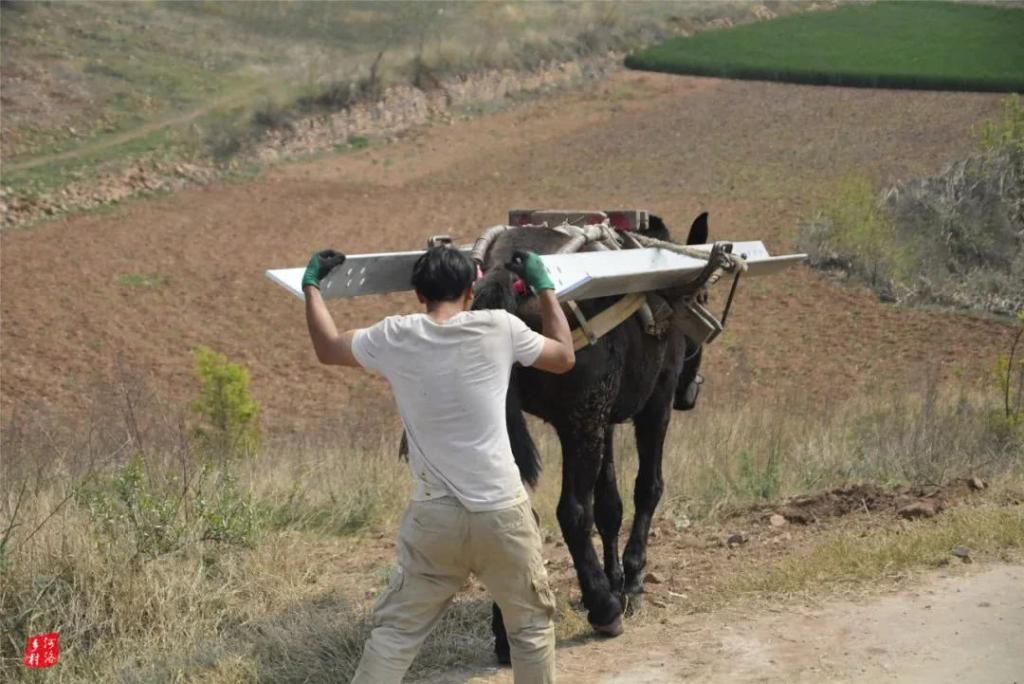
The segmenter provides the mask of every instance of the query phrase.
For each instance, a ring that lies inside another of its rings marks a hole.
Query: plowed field
[[[80,216],[2,235],[2,408],[5,415],[38,404],[79,410],[90,386],[120,362],[164,394],[183,399],[194,395],[191,349],[205,344],[248,366],[268,427],[284,431],[310,425],[380,401],[382,382],[362,372],[325,369],[314,362],[300,304],[263,278],[265,268],[303,265],[312,251],[329,246],[351,253],[416,248],[431,234],[446,232],[468,241],[512,207],[643,207],[659,213],[682,234],[698,211],[710,211],[714,238],[763,239],[774,253],[790,251],[798,227],[846,173],[862,173],[884,181],[936,172],[971,146],[971,127],[998,112],[998,95],[823,88],[621,72],[590,91],[559,95],[453,125],[424,129],[363,151],[275,168],[248,182],[217,185],[126,205],[111,213]],[[942,377],[980,377],[1011,338],[1009,327],[980,317],[903,309],[881,303],[867,290],[841,288],[805,267],[780,276],[742,282],[727,332],[705,356],[709,403],[726,400],[738,390],[766,398],[802,393],[826,403],[876,386],[913,383],[936,368]],[[340,326],[364,326],[384,315],[417,307],[412,294],[342,302],[332,307]],[[157,276],[150,285],[138,285],[138,275]]]

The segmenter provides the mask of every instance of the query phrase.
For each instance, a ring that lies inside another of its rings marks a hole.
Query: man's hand
[[[320,293],[320,282],[335,268],[343,264],[346,258],[344,254],[333,250],[323,250],[312,255],[302,280],[302,286],[305,297],[306,318],[311,339],[318,359],[321,363],[338,365],[355,366],[359,365],[351,350],[356,330],[350,330],[340,335]]]
[[[505,265],[506,269],[520,277],[537,293],[543,290],[555,290],[554,285],[541,259],[536,253],[518,250],[513,253],[511,260]]]
[[[329,274],[332,269],[343,264],[346,258],[345,255],[334,250],[329,249],[317,252],[313,254],[308,264],[301,283],[303,289],[307,287],[313,287],[320,290],[320,281]]]
[[[571,331],[562,308],[555,295],[553,283],[540,257],[535,253],[524,251],[516,251],[509,262],[505,265],[506,269],[522,278],[535,292],[540,306],[542,322],[542,335],[546,338],[540,354],[532,365],[539,370],[560,374],[570,371],[575,363],[575,355]]]

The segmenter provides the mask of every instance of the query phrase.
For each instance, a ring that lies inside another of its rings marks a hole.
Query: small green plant
[[[740,494],[755,499],[770,500],[776,497],[780,491],[781,471],[781,461],[777,446],[774,442],[769,448],[768,452],[762,463],[758,463],[754,454],[748,450],[744,450],[739,453],[739,468],[737,486]]]
[[[236,476],[227,470],[218,471],[206,464],[201,472],[199,491],[194,500],[195,516],[200,525],[197,536],[202,541],[209,541],[249,547],[253,547],[259,539],[263,529],[265,516],[249,494],[243,490]]]
[[[1024,152],[1024,103],[1019,95],[1014,94],[1005,98],[1002,103],[1002,118],[996,121],[986,122],[981,128],[978,135],[978,145],[981,150],[989,152],[1013,149],[1019,152]]]
[[[137,455],[109,476],[91,478],[82,484],[78,492],[78,501],[89,513],[94,524],[112,541],[129,541],[137,554],[152,557],[175,551],[185,542],[187,530],[179,514],[181,499],[176,500],[150,478],[141,455]]]
[[[131,273],[123,275],[118,278],[118,282],[121,286],[132,289],[153,289],[161,287],[168,284],[169,280],[168,276],[156,273]]]
[[[200,347],[194,351],[196,373],[201,385],[199,398],[192,403],[192,410],[198,421],[192,432],[196,446],[203,458],[226,462],[236,458],[253,456],[260,447],[260,434],[258,422],[258,405],[251,396],[249,388],[250,378],[248,371],[241,366],[228,361],[226,357],[205,347]]]
[[[994,380],[999,393],[1001,405],[993,411],[992,422],[997,431],[1007,439],[1024,445],[1024,356],[1019,348],[1024,331],[1024,312],[1018,312],[1017,320],[1020,325],[1008,353],[997,360],[994,370]]]
[[[94,525],[110,544],[129,544],[133,555],[151,558],[174,552],[190,544],[201,542],[212,542],[251,547],[258,541],[263,528],[264,517],[247,493],[241,489],[237,477],[228,471],[205,464],[190,479],[183,482],[177,478],[159,479],[150,473],[142,456],[137,455],[110,475],[93,477],[82,483],[77,492],[78,503],[87,510]]]
[[[866,280],[871,286],[881,290],[891,290],[893,278],[904,274],[909,269],[909,255],[897,241],[895,228],[880,203],[872,181],[868,177],[854,175],[844,178],[832,199],[802,231],[799,242],[810,251],[814,263],[823,267],[841,268]]]

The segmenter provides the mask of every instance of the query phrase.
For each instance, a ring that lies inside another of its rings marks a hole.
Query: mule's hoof
[[[625,595],[623,602],[624,608],[624,614],[628,616],[633,614],[641,609],[643,605],[643,592],[642,592]]]
[[[624,629],[621,616],[617,616],[615,620],[607,625],[601,626],[594,626],[595,632],[602,636],[609,637],[615,637],[619,636],[623,633]]]

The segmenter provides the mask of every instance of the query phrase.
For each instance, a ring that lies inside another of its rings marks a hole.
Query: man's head
[[[471,259],[457,249],[445,247],[431,247],[414,264],[411,282],[420,301],[426,304],[428,309],[441,302],[462,302],[464,308],[468,306],[471,296],[471,292],[476,273],[475,267]]]

